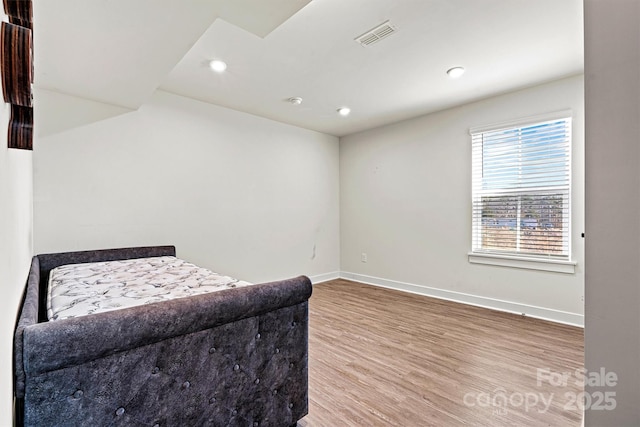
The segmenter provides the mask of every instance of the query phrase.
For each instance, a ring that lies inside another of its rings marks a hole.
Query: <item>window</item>
[[[473,218],[472,255],[483,255],[519,259],[547,261],[561,263],[570,261],[570,215],[571,181],[570,159],[571,145],[571,113],[565,113],[531,119],[522,124],[497,126],[471,130],[472,142],[472,204]]]

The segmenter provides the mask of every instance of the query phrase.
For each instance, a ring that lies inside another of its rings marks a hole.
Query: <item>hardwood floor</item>
[[[309,371],[309,414],[298,423],[298,427],[382,426],[580,426],[582,414],[572,397],[583,391],[576,379],[576,370],[583,368],[583,330],[578,328],[342,280],[336,280],[314,286],[310,304]],[[548,379],[557,380],[562,373],[570,374],[565,385],[551,385]],[[538,380],[538,369],[546,370]]]

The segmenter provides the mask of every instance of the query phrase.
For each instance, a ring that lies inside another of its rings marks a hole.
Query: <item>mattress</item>
[[[50,321],[58,320],[164,301],[171,299],[184,297],[251,285],[250,283],[219,274],[172,256],[158,257],[91,263],[64,265],[51,270],[49,281],[47,300],[47,314]]]

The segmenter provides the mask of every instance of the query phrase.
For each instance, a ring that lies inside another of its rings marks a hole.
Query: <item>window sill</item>
[[[468,259],[470,263],[489,265],[546,271],[569,274],[575,274],[575,267],[577,263],[573,261],[550,260],[535,258],[514,257],[514,256],[492,254],[474,253],[468,253]]]

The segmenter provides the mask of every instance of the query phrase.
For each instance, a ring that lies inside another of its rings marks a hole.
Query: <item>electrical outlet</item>
[[[367,263],[368,259],[367,254],[363,252],[361,255],[361,262],[366,263]]]

